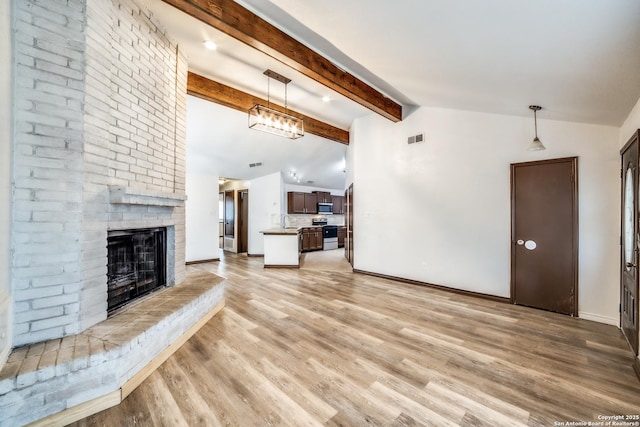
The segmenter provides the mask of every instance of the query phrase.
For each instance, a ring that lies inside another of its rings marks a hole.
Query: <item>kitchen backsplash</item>
[[[340,214],[326,215],[293,214],[286,214],[280,216],[279,225],[277,220],[274,225],[278,225],[286,227],[295,227],[312,226],[312,219],[326,218],[328,225],[345,225],[345,216]]]

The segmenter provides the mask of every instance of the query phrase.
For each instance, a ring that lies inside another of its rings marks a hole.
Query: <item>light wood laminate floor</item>
[[[251,426],[280,425],[378,426],[451,425],[478,426],[553,426],[565,421],[598,422],[600,416],[640,415],[640,384],[631,368],[633,357],[618,328],[551,313],[358,274],[290,269],[262,269],[262,259],[226,254],[220,262],[190,266],[188,271],[207,270],[227,278],[226,308],[197,333],[120,405],[73,424],[77,426]]]

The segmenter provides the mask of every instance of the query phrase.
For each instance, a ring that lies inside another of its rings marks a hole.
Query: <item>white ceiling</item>
[[[543,105],[539,118],[620,126],[640,96],[640,1],[634,0],[393,0],[239,0],[238,2],[403,105],[406,115],[415,106],[432,106],[513,115],[530,116],[529,104]],[[190,70],[258,96],[266,97],[267,79],[262,73],[267,67],[292,79],[288,87],[289,107],[344,129],[356,118],[371,112],[274,60],[156,0],[146,0],[155,15],[188,56]],[[189,115],[206,117],[202,123],[189,118],[188,150],[202,154],[197,163],[225,164],[225,169],[237,166],[236,178],[248,179],[255,170],[245,173],[240,166],[256,161],[304,171],[308,166],[292,161],[291,150],[261,149],[276,144],[289,144],[316,149],[315,139],[340,147],[329,161],[336,163],[344,158],[344,146],[308,135],[295,142],[246,130],[246,116],[242,124],[237,111],[221,107],[215,109],[215,120],[196,110],[205,109],[211,103],[189,101]],[[282,84],[271,81],[271,100],[282,103],[284,91]],[[213,40],[219,45],[216,51],[207,51],[202,47],[203,40]],[[236,160],[227,154],[238,151],[239,139],[247,144]],[[343,175],[339,175],[327,188],[343,188]],[[325,179],[305,172],[305,177],[323,186]],[[245,129],[241,136],[227,124],[232,122]],[[333,99],[325,104],[319,99],[327,94]],[[311,158],[319,158],[317,151]]]
[[[243,0],[239,2],[270,21],[280,22],[280,29],[292,28],[291,34],[308,45],[316,45],[326,56],[333,57],[347,69],[362,67],[408,99],[399,99],[403,103],[515,115],[531,115],[527,105],[536,104],[545,107],[539,117],[561,120],[620,126],[640,96],[640,1],[634,0],[393,0]]]
[[[331,189],[344,189],[344,177],[346,146],[314,135],[308,134],[294,141],[281,137],[252,130],[247,127],[247,113],[228,108],[190,95],[187,100],[187,172],[192,173],[215,173],[224,178],[247,180],[282,171],[287,183]],[[248,167],[253,163],[263,163],[257,167]],[[291,176],[290,172],[296,172],[296,177]]]

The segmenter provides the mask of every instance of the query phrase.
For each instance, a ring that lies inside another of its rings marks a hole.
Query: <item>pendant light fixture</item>
[[[271,70],[267,70],[263,73],[268,77],[267,106],[256,104],[248,110],[248,127],[252,129],[261,131],[293,139],[297,139],[304,136],[304,125],[303,120],[288,114],[287,113],[287,85],[291,80]],[[270,103],[270,79],[275,79],[285,85],[284,112],[271,108]]]
[[[537,135],[537,117],[536,113],[543,108],[536,105],[530,105],[529,107],[534,113],[534,121],[535,133],[535,137],[527,149],[529,151],[536,151],[545,150],[546,148],[539,139]]]

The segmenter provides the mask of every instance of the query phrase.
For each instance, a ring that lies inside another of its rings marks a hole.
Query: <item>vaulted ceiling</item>
[[[339,72],[344,71],[402,107],[405,116],[416,106],[431,106],[512,115],[529,116],[528,104],[543,105],[539,118],[620,126],[640,96],[640,2],[628,0],[538,0],[531,2],[520,0],[397,0],[392,2],[379,0],[238,0],[239,4],[325,57]],[[146,0],[155,15],[188,56],[190,71],[254,96],[267,97],[267,79],[261,72],[269,68],[292,79],[288,87],[289,108],[347,131],[353,119],[371,113],[371,107],[338,88],[284,62],[277,54],[268,55],[170,6],[174,1]],[[193,132],[212,136],[210,140],[189,141],[202,154],[215,159],[217,153],[229,150],[237,139],[250,140],[257,144],[271,144],[277,138],[244,129],[226,135],[218,134],[213,120],[205,124],[209,132]],[[228,0],[193,0],[182,2],[202,5],[204,9],[235,2]],[[272,101],[283,103],[283,88],[271,83],[269,94]],[[215,110],[218,120],[232,120],[224,116],[243,114],[229,109]],[[219,48],[209,52],[202,46],[205,40],[215,41]],[[260,171],[238,170],[238,178],[249,178]],[[264,157],[265,166],[283,161]],[[301,144],[316,137],[309,135],[292,144]],[[319,137],[318,145],[335,143]],[[341,189],[339,179],[327,186]],[[303,168],[289,163],[279,168]],[[331,102],[322,102],[322,96],[329,96]],[[243,158],[237,166],[247,163]]]

